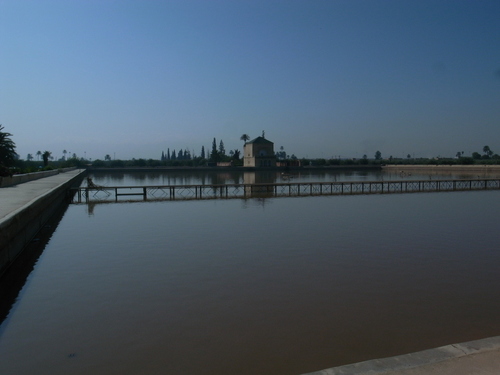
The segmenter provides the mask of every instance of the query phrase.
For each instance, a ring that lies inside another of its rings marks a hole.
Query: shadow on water
[[[51,217],[41,230],[40,230],[15,261],[5,272],[0,278],[0,325],[5,321],[18,298],[37,262],[58,226],[68,207],[68,203],[64,203]]]

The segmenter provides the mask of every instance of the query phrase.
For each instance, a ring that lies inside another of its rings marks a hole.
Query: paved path
[[[373,360],[327,369],[311,373],[306,375],[414,375],[500,375],[500,336],[485,339],[444,346],[442,347],[409,354],[393,357]]]
[[[0,222],[10,217],[27,206],[33,201],[46,194],[77,175],[84,171],[80,169],[81,170],[74,170],[28,182],[8,187],[0,188]]]

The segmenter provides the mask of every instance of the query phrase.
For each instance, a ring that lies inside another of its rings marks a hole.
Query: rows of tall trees
[[[174,161],[180,162],[187,161],[193,161],[187,165],[191,164],[200,165],[200,163],[215,162],[227,162],[232,161],[239,162],[241,153],[238,149],[226,151],[223,139],[217,142],[216,138],[213,138],[212,144],[210,153],[206,151],[204,146],[201,147],[201,151],[199,156],[187,149],[173,150],[171,151],[169,147],[166,152],[162,150],[160,160],[163,165],[168,165],[173,164]],[[185,162],[180,164],[186,164]]]
[[[177,152],[173,149],[171,153],[169,148],[166,153],[162,151],[162,155],[161,156],[160,161],[181,160],[192,160],[191,152],[187,149],[183,150],[181,149]]]

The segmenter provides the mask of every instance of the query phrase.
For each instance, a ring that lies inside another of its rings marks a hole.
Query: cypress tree
[[[217,149],[217,145],[215,137],[214,138],[212,144],[212,148],[211,157],[210,155],[211,160],[215,162],[218,161],[219,157]]]
[[[221,139],[219,146],[219,152],[220,156],[225,156],[225,150],[223,141]]]

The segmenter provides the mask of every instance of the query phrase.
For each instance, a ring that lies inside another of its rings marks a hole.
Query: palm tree
[[[66,155],[68,152],[65,148],[62,152],[64,156],[64,160],[66,160]]]
[[[37,160],[40,160],[40,155],[41,157],[42,153],[41,151],[37,151],[36,156],[37,154]]]
[[[48,164],[49,159],[51,156],[51,152],[49,151],[44,151],[44,153],[42,155],[43,160],[44,164],[44,166],[47,166]]]
[[[16,159],[17,155],[15,151],[16,146],[14,142],[10,138],[13,134],[6,132],[1,131],[5,128],[0,124],[0,164],[8,165],[9,164]]]
[[[484,154],[488,156],[489,158],[493,153],[490,148],[490,147],[486,145],[486,146],[483,147],[483,150]]]
[[[247,141],[250,140],[250,136],[247,134],[243,134],[240,138],[240,140],[244,141],[245,145]]]

